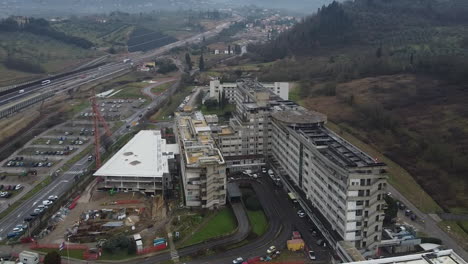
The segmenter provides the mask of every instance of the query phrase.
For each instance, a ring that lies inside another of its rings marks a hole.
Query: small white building
[[[22,251],[19,255],[19,262],[26,264],[38,264],[40,261],[39,254],[35,252],[27,251]]]
[[[99,183],[98,188],[133,191],[141,191],[147,193],[156,193],[164,191],[164,189],[172,189],[171,183],[172,179],[170,169],[174,160],[174,155],[179,153],[178,144],[167,144],[165,139],[162,139],[160,130],[142,130],[137,134],[108,161],[93,175],[97,177],[102,177],[103,181]]]

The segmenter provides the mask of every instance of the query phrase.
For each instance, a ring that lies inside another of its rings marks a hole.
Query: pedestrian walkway
[[[170,225],[171,221],[169,221],[169,222],[166,226],[166,231],[168,236],[171,259],[175,262],[173,263],[179,263],[179,255],[175,247],[175,245],[173,241],[173,237],[172,232],[170,228]]]

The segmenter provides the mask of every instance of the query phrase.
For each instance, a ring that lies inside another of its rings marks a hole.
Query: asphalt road
[[[311,247],[317,253],[317,260],[328,261],[330,249],[326,248],[320,248],[315,243],[319,237],[311,234],[309,230],[313,225],[304,218],[297,217],[297,211],[292,202],[288,199],[287,192],[274,186],[272,182],[269,178],[264,176],[260,179],[254,180],[243,178],[237,178],[235,182],[247,182],[251,183],[254,189],[268,219],[269,225],[265,234],[253,240],[248,244],[240,247],[228,250],[218,254],[186,262],[188,264],[209,264],[232,263],[232,260],[241,257],[245,260],[254,257],[266,255],[266,251],[270,246],[274,245],[280,250],[285,249],[287,240],[291,239],[292,231],[296,230],[300,232],[307,245]],[[220,245],[222,241],[214,241],[212,242],[196,245],[178,250],[178,257],[190,256],[202,249],[209,249]],[[142,264],[159,263],[171,259],[171,255],[167,253],[157,255],[145,258],[138,262]],[[125,262],[126,263],[134,263],[136,260]]]
[[[0,96],[0,106],[7,104],[16,100],[19,100],[40,91],[52,90],[57,92],[80,86],[106,77],[122,71],[128,71],[132,67],[131,63],[113,62],[97,68],[78,73],[54,80],[49,85],[36,85],[25,88],[23,93],[15,92]],[[183,46],[192,43],[198,43],[202,41],[203,37],[209,38],[214,36],[230,25],[231,21],[219,25],[214,29],[191,37],[186,39],[175,42],[154,50],[142,53],[143,52],[137,52],[129,54],[127,57],[132,59],[133,64],[138,64],[149,59],[154,59],[155,56],[158,56],[172,49],[173,48]],[[234,21],[240,21],[242,17],[235,17]]]
[[[424,220],[424,223],[420,225],[423,226],[424,230],[421,230],[433,237],[436,237],[442,240],[443,244],[448,248],[452,249],[460,256],[464,259],[468,259],[468,252],[461,247],[456,241],[440,228],[437,223],[433,218],[426,214],[422,212],[408,200],[397,190],[392,186],[388,184],[387,189],[393,198],[403,202],[407,208],[413,211],[417,215],[419,219]]]

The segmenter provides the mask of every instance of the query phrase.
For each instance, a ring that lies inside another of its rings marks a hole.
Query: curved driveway
[[[291,215],[294,210],[292,206],[284,192],[274,188],[273,184],[267,179],[262,179],[258,181],[249,181],[254,189],[262,205],[269,222],[269,226],[265,234],[255,239],[249,244],[236,248],[228,250],[222,253],[198,259],[187,263],[195,264],[214,263],[232,263],[232,260],[240,256],[245,259],[266,254],[266,250],[269,246],[274,245],[279,249],[284,248],[288,239],[290,239],[294,222],[295,214]],[[189,256],[203,249],[209,249],[218,246],[236,243],[241,241],[247,237],[238,235],[250,227],[241,225],[239,231],[233,236],[220,241],[220,240],[209,242],[188,247],[178,250],[179,257]],[[159,263],[171,259],[170,253],[165,253],[143,259],[139,262],[142,264]],[[126,263],[134,263],[135,259]],[[244,180],[239,181],[244,183]]]

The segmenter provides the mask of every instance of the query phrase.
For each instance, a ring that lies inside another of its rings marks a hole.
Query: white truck
[[[40,260],[39,254],[35,252],[27,251],[22,251],[19,255],[19,262],[26,264],[38,264]]]

